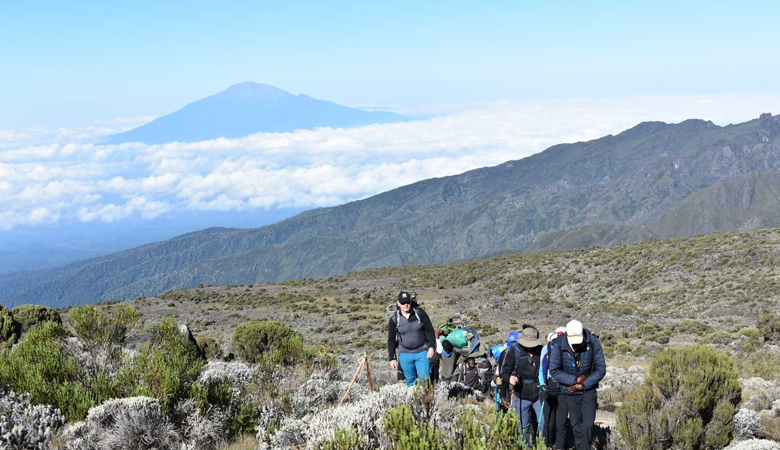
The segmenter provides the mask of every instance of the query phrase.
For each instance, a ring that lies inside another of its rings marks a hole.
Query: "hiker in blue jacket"
[[[606,364],[600,340],[588,330],[583,328],[581,322],[573,320],[566,325],[566,333],[554,340],[556,345],[551,346],[549,357],[550,364],[549,369],[552,376],[561,386],[561,393],[568,410],[577,450],[589,450],[592,441],[597,405],[597,388],[601,379],[606,375]]]

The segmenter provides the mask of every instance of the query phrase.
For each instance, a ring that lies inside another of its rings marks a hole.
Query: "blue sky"
[[[780,112],[779,2],[761,1],[587,1],[427,2],[77,1],[0,1],[0,267],[6,255],[54,254],[30,249],[43,245],[63,258],[116,250],[210,226],[260,227],[306,209],[342,204],[427,178],[445,176],[528,156],[555,144],[598,138],[650,119],[677,122],[690,118],[709,119],[720,125],[750,120],[765,112]],[[101,137],[130,129],[242,81],[253,81],[347,105],[397,110],[419,120],[346,129],[299,130],[291,133],[261,133],[237,139],[151,146],[140,144],[100,145]]]
[[[122,117],[159,116],[239,82],[251,80],[350,105],[374,105],[411,109],[430,104],[477,101],[736,92],[774,92],[780,88],[780,60],[774,56],[780,43],[776,18],[780,16],[780,1],[657,1],[365,2],[298,2],[28,1],[5,1],[0,2],[0,129],[27,127],[38,123],[54,127]]]

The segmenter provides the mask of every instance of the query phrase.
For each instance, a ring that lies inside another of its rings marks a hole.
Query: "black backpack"
[[[548,396],[556,396],[560,394],[561,390],[559,382],[550,375],[546,377],[547,386],[546,391]],[[553,346],[551,341],[547,346],[548,367],[549,369],[549,361],[551,353]]]

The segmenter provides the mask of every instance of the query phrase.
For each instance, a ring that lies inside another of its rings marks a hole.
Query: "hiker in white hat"
[[[602,347],[598,338],[587,329],[578,320],[572,320],[567,325],[565,334],[555,339],[556,345],[550,348],[550,372],[553,378],[560,384],[562,397],[567,406],[575,440],[575,446],[577,450],[589,450],[593,435],[593,429],[597,404],[597,386],[606,373],[606,365]]]

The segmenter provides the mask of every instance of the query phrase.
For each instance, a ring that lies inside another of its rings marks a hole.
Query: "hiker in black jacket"
[[[589,450],[593,437],[593,430],[597,405],[597,389],[600,381],[606,373],[606,365],[602,347],[598,338],[583,327],[579,321],[573,320],[566,325],[566,334],[554,339],[555,345],[550,348],[550,372],[552,376],[561,386],[562,398],[566,403],[575,440],[576,450]]]
[[[537,329],[531,326],[523,327],[516,344],[506,349],[501,368],[500,376],[503,382],[502,387],[510,386],[514,391],[511,407],[520,419],[520,431],[525,440],[526,445],[534,445],[536,440],[530,431],[543,429],[543,417],[541,413],[540,387],[538,376],[540,368],[540,353],[543,345]],[[530,414],[532,409],[535,415]]]
[[[387,343],[390,368],[397,371],[400,365],[408,387],[416,384],[417,380],[426,381],[430,379],[430,359],[434,356],[436,345],[433,327],[428,315],[412,301],[412,297],[403,290],[398,296],[396,311],[390,319],[388,325],[388,339]],[[398,357],[396,360],[396,350],[398,350]]]

